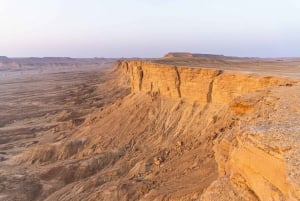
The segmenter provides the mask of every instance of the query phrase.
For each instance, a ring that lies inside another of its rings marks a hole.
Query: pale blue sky
[[[185,51],[199,53],[211,53],[238,56],[256,56],[265,57],[288,56],[300,56],[300,0],[184,0],[0,0],[0,55],[15,56],[60,56],[83,57],[158,57],[169,51]]]

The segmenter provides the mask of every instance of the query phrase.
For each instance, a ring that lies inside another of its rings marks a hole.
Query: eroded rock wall
[[[295,84],[295,82],[286,78],[267,76],[261,76],[236,72],[229,72],[216,69],[198,68],[193,68],[178,66],[162,65],[144,61],[124,61],[119,63],[124,72],[130,79],[131,89],[133,93],[144,92],[153,95],[159,95],[168,97],[185,99],[206,104],[219,105],[224,105],[230,108],[232,112],[236,115],[236,126],[228,130],[227,133],[217,137],[214,148],[215,154],[215,158],[219,168],[219,177],[201,197],[204,200],[300,200],[299,186],[296,182],[292,182],[288,175],[296,174],[288,171],[289,161],[290,159],[286,157],[287,154],[281,146],[271,129],[276,127],[276,121],[280,121],[280,114],[285,121],[284,113],[280,113],[275,109],[278,99],[286,100],[282,97],[282,93],[278,94],[276,98],[270,95],[270,90],[278,87],[284,87],[283,91],[290,90],[287,88]],[[259,129],[259,134],[249,134],[251,129]],[[273,113],[279,117],[273,119],[273,123],[269,122]],[[267,139],[271,139],[268,142],[262,142]],[[258,124],[257,119],[261,120]],[[288,144],[293,142],[286,141]],[[300,144],[296,143],[295,147]],[[269,128],[265,130],[261,128]]]
[[[177,98],[182,98],[200,102],[203,103],[211,103],[228,104],[235,98],[243,94],[253,92],[261,88],[269,86],[287,85],[291,82],[287,79],[268,76],[258,76],[232,72],[226,72],[217,69],[197,68],[178,66],[164,65],[143,61],[124,61],[119,63],[125,74],[130,77],[131,83],[131,88],[133,92],[137,92],[141,91],[152,94],[159,94],[165,96]]]

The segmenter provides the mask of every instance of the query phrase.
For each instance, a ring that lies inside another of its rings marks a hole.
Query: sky
[[[11,57],[48,56],[93,57],[160,57],[169,52],[185,52],[219,54],[234,56],[272,57],[291,57],[300,56],[300,0],[294,0],[150,0],[0,0],[0,54]]]

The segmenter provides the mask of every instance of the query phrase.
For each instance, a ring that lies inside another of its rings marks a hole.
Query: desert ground
[[[180,200],[188,201],[203,200],[207,201],[226,200],[300,200],[300,84],[300,58],[272,58],[268,59],[227,57],[220,55],[207,55],[184,53],[169,53],[164,58],[150,59],[117,59],[26,58],[0,58],[0,201],[63,200]]]

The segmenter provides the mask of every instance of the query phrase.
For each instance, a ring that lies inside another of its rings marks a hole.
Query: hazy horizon
[[[220,54],[228,56],[255,57],[300,57],[300,36],[300,2],[296,0],[276,1],[266,0],[262,1],[254,0],[250,2],[243,2],[236,0],[229,0],[225,2],[220,0],[203,1],[191,0],[184,1],[174,0],[153,1],[139,0],[104,0],[100,2],[95,0],[86,1],[72,0],[46,0],[42,1],[34,0],[21,1],[15,0],[0,0],[0,55],[11,57],[66,57],[83,58],[104,57],[109,58],[132,57],[160,57],[169,52],[186,52],[210,54]]]

